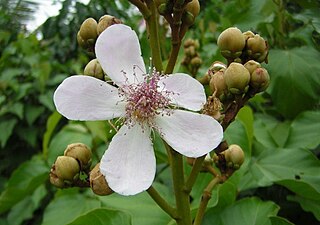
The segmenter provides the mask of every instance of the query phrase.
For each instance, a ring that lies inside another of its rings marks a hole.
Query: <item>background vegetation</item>
[[[200,44],[199,53],[203,61],[197,76],[202,77],[211,63],[222,58],[217,49],[216,41],[221,31],[235,25],[243,31],[250,30],[257,32],[269,42],[270,50],[267,68],[271,77],[271,84],[265,93],[255,96],[240,112],[235,122],[227,129],[225,136],[229,143],[239,144],[247,154],[245,164],[226,182],[214,190],[203,225],[300,224],[319,224],[320,218],[320,113],[319,109],[320,91],[320,33],[319,0],[229,0],[202,0],[201,12],[187,36],[198,40]],[[99,19],[104,13],[116,16],[137,31],[142,30],[142,19],[125,0],[112,1],[93,0],[87,5],[71,0],[65,0],[58,16],[50,18],[33,33],[28,33],[24,25],[36,8],[36,3],[26,1],[1,1],[0,6],[0,172],[0,225],[41,224],[47,225],[70,224],[113,224],[154,225],[173,224],[169,217],[157,207],[146,193],[131,197],[122,197],[115,194],[104,197],[95,196],[90,190],[77,188],[58,190],[49,183],[48,176],[52,164],[57,156],[62,154],[67,145],[74,142],[81,142],[91,146],[96,164],[114,134],[108,124],[101,122],[69,122],[55,111],[52,99],[53,91],[63,79],[73,74],[80,74],[91,57],[77,46],[76,35],[82,21],[88,17]],[[156,186],[169,200],[173,194],[167,167],[167,158],[160,142],[155,141],[158,167]],[[199,202],[204,186],[211,176],[203,173],[192,192],[194,206]],[[145,33],[140,33],[142,49],[147,63],[149,51]],[[163,35],[162,44],[164,52],[168,52],[167,38]],[[182,71],[184,68],[177,65],[176,70]],[[161,31],[167,30],[164,23]],[[184,51],[180,51],[180,62]]]

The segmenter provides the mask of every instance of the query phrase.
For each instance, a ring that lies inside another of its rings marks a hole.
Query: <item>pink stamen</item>
[[[144,81],[138,84],[134,84],[126,85],[122,87],[121,92],[126,99],[127,104],[126,107],[126,121],[127,125],[131,126],[138,122],[142,126],[148,125],[149,126],[154,127],[153,119],[157,115],[168,115],[168,107],[170,104],[169,94],[172,94],[168,91],[164,90],[159,90],[158,82],[159,82],[161,77],[160,73],[155,71],[155,68],[150,75],[146,75]]]

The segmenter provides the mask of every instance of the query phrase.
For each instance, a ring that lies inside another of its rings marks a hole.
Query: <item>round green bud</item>
[[[49,177],[50,183],[59,188],[63,188],[65,187],[65,183],[64,180],[60,179],[56,174],[55,167],[55,165],[53,165],[50,172]]]
[[[222,32],[219,36],[217,42],[217,44],[220,49],[221,53],[225,58],[230,59],[235,59],[239,57],[242,53],[243,48],[244,50],[245,44],[245,38],[241,31],[238,28],[234,27],[230,27]]]
[[[250,38],[254,37],[255,34],[251,31],[245,31],[247,32],[243,32],[243,34],[245,38],[246,41]]]
[[[99,36],[105,29],[106,29],[110,26],[114,24],[120,24],[122,23],[121,20],[118,19],[113,16],[109,15],[106,15],[102,16],[99,20],[99,21],[97,25],[97,32]]]
[[[80,30],[77,34],[77,41],[80,46],[81,47],[85,49],[89,46],[88,45],[85,40],[81,37],[80,32]]]
[[[104,80],[104,73],[102,68],[100,64],[97,59],[93,59],[87,64],[84,70],[84,75],[92,76],[101,80]]]
[[[91,162],[92,153],[89,147],[86,145],[82,143],[73,143],[69,145],[68,145],[64,152],[64,156],[66,156],[71,157],[75,159],[79,162],[82,169],[90,166]]]
[[[186,57],[187,56],[192,57],[196,56],[197,53],[194,45],[193,45],[189,46],[189,47],[184,49]]]
[[[260,68],[261,68],[261,64],[253,60],[250,60],[244,64],[244,67],[248,70],[251,75],[255,69]]]
[[[241,94],[246,92],[248,88],[248,86],[250,79],[250,74],[248,70],[241,64],[240,63],[232,62],[225,71],[224,74],[225,81],[229,91],[233,94]]]
[[[189,38],[185,40],[184,43],[184,48],[189,48],[191,46],[195,46],[195,41],[196,40]]]
[[[103,196],[112,194],[113,192],[113,191],[109,186],[104,176],[101,174],[100,169],[100,163],[99,163],[91,170],[89,179],[90,181],[90,186],[92,190],[95,194]]]
[[[240,167],[243,163],[245,158],[244,153],[242,149],[239,145],[233,144],[231,145],[230,145],[227,151],[228,151],[228,159],[232,164],[234,169],[239,169]]]
[[[270,81],[270,77],[267,70],[264,68],[257,68],[256,71],[255,69],[251,75],[250,84],[251,88],[252,87],[258,91],[260,92],[266,90],[268,86]]]
[[[63,180],[67,180],[72,181],[75,176],[80,172],[80,167],[78,162],[75,158],[67,156],[58,156],[56,160],[54,165],[55,167],[55,173],[59,178]]]
[[[200,4],[198,0],[193,0],[191,1],[186,5],[185,10],[186,11],[190,13],[191,13],[191,15],[195,18],[199,15],[200,9]]]
[[[212,75],[210,80],[209,85],[210,89],[217,98],[223,98],[226,93],[228,89],[225,81],[224,74],[224,69],[221,69]]]
[[[198,0],[192,0],[186,5],[184,15],[183,13],[182,21],[184,25],[190,26],[194,23],[195,19],[198,15],[200,11],[200,4]]]
[[[199,68],[201,66],[202,62],[201,58],[199,56],[195,56],[197,57],[192,58],[190,64],[194,67]]]
[[[95,19],[91,18],[87,18],[81,25],[80,27],[79,34],[81,37],[85,42],[91,39],[95,40],[97,37],[98,36],[97,31],[97,23]]]
[[[246,51],[249,57],[259,62],[261,62],[265,61],[266,58],[268,53],[268,47],[266,42],[260,35],[256,34],[254,36],[247,39],[247,44]]]

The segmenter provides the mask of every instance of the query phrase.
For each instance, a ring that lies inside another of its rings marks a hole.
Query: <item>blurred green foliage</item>
[[[216,60],[223,60],[216,45],[217,36],[227,27],[236,26],[243,31],[251,30],[257,32],[269,41],[270,53],[267,68],[271,77],[271,84],[265,93],[256,96],[240,111],[235,122],[227,129],[225,136],[228,142],[239,144],[244,149],[246,156],[245,164],[226,182],[214,190],[203,224],[244,224],[315,224],[320,222],[320,179],[319,175],[320,113],[319,109],[320,91],[320,19],[319,15],[320,1],[278,0],[202,0],[201,5],[201,13],[186,36],[199,40],[200,45],[199,54],[204,61],[197,76],[202,77],[209,66]],[[114,133],[111,126],[104,122],[69,122],[56,112],[52,100],[53,93],[58,84],[66,77],[73,74],[81,74],[83,68],[91,57],[77,46],[76,35],[82,21],[89,16],[97,20],[104,14],[114,15],[137,31],[142,27],[141,16],[137,15],[126,0],[114,1],[93,0],[87,5],[71,0],[65,0],[58,16],[49,18],[35,33],[29,34],[23,29],[16,29],[7,23],[12,19],[12,11],[1,8],[0,13],[0,159],[0,225],[41,224],[89,224],[94,217],[94,224],[162,224],[175,224],[172,220],[153,203],[149,196],[145,193],[130,197],[123,197],[115,194],[105,197],[96,197],[91,191],[77,188],[58,190],[48,183],[48,175],[52,164],[57,156],[62,154],[67,145],[74,142],[83,142],[92,148],[94,155],[94,163],[98,162]],[[161,143],[155,136],[155,144],[158,166],[158,172],[155,186],[163,196],[172,202],[172,186],[167,165],[167,159]],[[201,174],[192,192],[192,205],[196,211],[204,186],[211,179],[209,174]],[[140,36],[143,54],[147,63],[149,51],[146,36],[143,32]],[[162,52],[168,52],[169,48],[167,36],[161,35]],[[21,20],[17,19],[15,26],[21,28],[24,21],[21,16]],[[166,30],[165,24],[160,29],[163,34]],[[177,64],[176,70],[184,69]],[[180,61],[184,51],[180,51]],[[186,171],[190,169],[186,164]]]

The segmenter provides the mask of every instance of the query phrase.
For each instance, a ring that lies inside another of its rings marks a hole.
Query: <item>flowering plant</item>
[[[197,80],[196,75],[202,60],[196,51],[198,44],[191,40],[185,42],[185,58],[181,61],[190,73],[173,73],[183,37],[199,12],[199,4],[198,0],[169,3],[133,0],[129,1],[138,7],[146,22],[153,64],[147,71],[141,52],[138,36],[129,26],[125,25],[118,19],[109,15],[102,16],[98,24],[92,17],[84,21],[78,34],[78,43],[95,54],[96,58],[89,62],[84,71],[84,75],[76,75],[68,77],[59,85],[54,94],[54,101],[57,111],[70,120],[110,120],[117,119],[114,127],[117,131],[100,161],[94,168],[90,167],[91,152],[80,144],[69,145],[63,156],[59,157],[53,166],[50,175],[51,182],[59,187],[74,186],[90,186],[96,195],[108,195],[115,192],[121,195],[133,195],[146,191],[158,205],[180,225],[200,225],[214,187],[228,179],[244,163],[244,153],[240,146],[235,144],[229,145],[223,138],[223,133],[249,98],[266,89],[269,83],[269,74],[260,64],[268,59],[268,47],[264,39],[250,31],[243,33],[237,28],[230,28],[221,33],[218,39],[218,45],[221,49],[221,53],[229,63],[214,62],[205,76]],[[153,146],[152,133],[158,133],[162,139],[166,148],[171,171],[176,204],[173,208],[152,185],[156,175],[157,164]],[[214,176],[205,189],[195,217],[191,216],[190,194],[200,171],[209,172]],[[170,25],[169,35],[171,35],[171,51],[165,70],[160,49],[156,8]],[[188,176],[184,170],[184,156],[192,168]],[[211,93],[208,97],[203,85],[209,85]],[[79,172],[86,174],[88,179],[80,180]],[[73,146],[82,146],[78,151],[69,150]]]
[[[206,154],[218,146],[222,139],[223,133],[221,125],[213,118],[209,116],[179,109],[178,106],[190,110],[200,110],[206,102],[206,98],[203,87],[197,80],[186,74],[181,73],[163,76],[154,70],[146,74],[145,67],[141,54],[138,39],[134,31],[129,27],[118,23],[105,30],[97,39],[95,50],[98,60],[105,71],[117,87],[95,78],[88,76],[72,76],[64,80],[56,90],[54,96],[54,102],[58,111],[67,118],[73,120],[109,120],[118,117],[124,118],[123,125],[113,139],[101,160],[100,171],[105,177],[111,189],[120,194],[127,195],[136,194],[149,188],[155,176],[156,164],[150,137],[152,130],[159,132],[165,141],[176,151],[188,157],[199,157]]]

